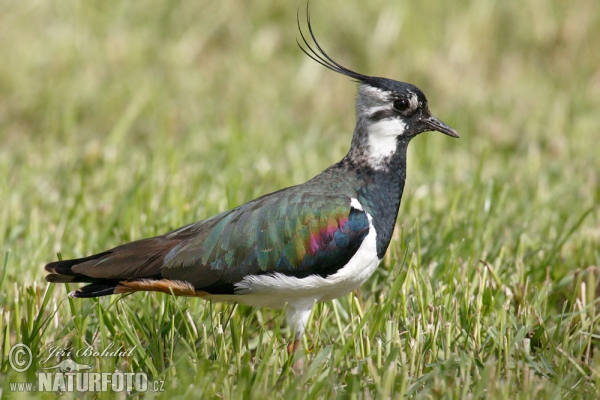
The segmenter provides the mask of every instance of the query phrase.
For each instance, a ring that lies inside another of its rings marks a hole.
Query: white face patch
[[[388,93],[379,88],[364,84],[361,84],[360,88],[358,89],[360,90],[362,95],[369,97],[377,98],[381,98],[384,99],[388,97]]]
[[[402,93],[397,93],[370,86],[366,84],[360,84],[357,102],[357,127],[363,128],[362,132],[366,131],[366,154],[368,163],[373,169],[380,170],[386,169],[391,157],[395,154],[397,146],[397,138],[406,134],[407,125],[404,119],[408,120],[419,105],[418,95],[413,91],[409,89]],[[394,110],[394,102],[401,98],[409,102],[409,108],[402,111]]]
[[[375,169],[380,169],[386,160],[390,158],[396,151],[396,138],[404,134],[406,126],[402,121],[396,118],[391,119],[387,119],[371,124],[368,128],[368,140],[369,148],[368,155],[371,166]]]
[[[410,95],[408,98],[409,103],[410,105],[410,109],[412,110],[416,110],[419,105],[419,103],[417,95],[413,92],[409,90],[407,91],[411,94]]]

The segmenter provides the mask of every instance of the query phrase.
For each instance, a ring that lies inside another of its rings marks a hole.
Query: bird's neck
[[[384,163],[375,168],[370,164],[368,159],[360,148],[352,147],[346,157],[338,164],[350,174],[359,201],[363,207],[373,218],[372,222],[377,234],[377,253],[379,258],[383,257],[392,237],[404,187],[406,177],[407,141],[403,140],[396,143],[396,149]]]

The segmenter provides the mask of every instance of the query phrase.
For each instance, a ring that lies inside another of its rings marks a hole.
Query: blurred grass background
[[[425,91],[434,114],[458,130],[462,138],[456,141],[435,133],[424,133],[410,144],[408,177],[395,236],[383,266],[359,292],[316,308],[309,331],[315,339],[304,352],[306,372],[295,376],[283,351],[287,332],[279,333],[279,313],[146,293],[117,299],[66,301],[64,287],[48,288],[42,267],[60,252],[66,258],[85,256],[128,241],[161,233],[230,208],[268,192],[305,181],[346,155],[354,125],[355,84],[307,59],[297,47],[296,9],[304,10],[305,2],[189,2],[181,1],[113,2],[64,0],[59,2],[5,1],[0,4],[0,240],[5,260],[0,285],[3,395],[10,393],[8,382],[28,378],[12,371],[5,360],[12,343],[26,342],[43,353],[54,345],[116,342],[145,350],[132,359],[84,360],[100,370],[142,371],[165,382],[170,394],[243,397],[252,393],[276,397],[329,396],[502,397],[597,397],[600,379],[597,306],[600,257],[600,116],[600,47],[600,4],[596,0],[505,2],[483,1],[311,2],[311,12],[316,35],[330,56],[358,72],[412,82]]]

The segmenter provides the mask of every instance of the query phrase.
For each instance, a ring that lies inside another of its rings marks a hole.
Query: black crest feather
[[[302,45],[298,39],[296,41],[301,50],[310,58],[321,65],[333,71],[350,77],[359,82],[370,82],[373,78],[353,71],[343,66],[334,60],[325,52],[316,39],[311,24],[309,5],[307,2],[306,15],[306,20],[309,33],[313,43],[314,43],[314,47],[309,43],[301,27],[300,20],[299,9],[297,15],[297,22],[300,35],[304,45]]]

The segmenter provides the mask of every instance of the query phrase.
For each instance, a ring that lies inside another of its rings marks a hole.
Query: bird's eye
[[[405,99],[398,99],[394,101],[393,105],[394,109],[395,109],[402,112],[407,110],[409,107],[409,102]]]

